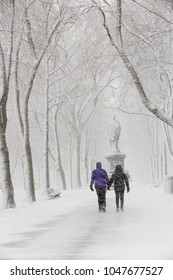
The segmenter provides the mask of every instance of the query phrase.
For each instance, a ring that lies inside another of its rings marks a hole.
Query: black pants
[[[106,188],[96,188],[96,190],[98,198],[98,204],[99,208],[106,207]]]
[[[116,200],[116,205],[119,209],[119,201],[121,204],[120,205],[122,209],[124,205],[124,189],[123,191],[119,191],[115,190]]]

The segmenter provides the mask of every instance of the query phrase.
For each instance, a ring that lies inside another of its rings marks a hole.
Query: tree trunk
[[[159,154],[160,154],[158,150],[159,145],[158,140],[158,126],[157,119],[156,117],[154,121],[153,132],[154,137],[153,140],[153,161],[154,177],[154,185],[156,185],[157,186],[159,184],[160,172],[159,166],[160,167],[159,161],[160,163],[160,158]]]
[[[89,143],[85,143],[85,152],[84,159],[85,167],[86,181],[87,185],[89,182]]]
[[[151,172],[152,184],[154,185],[155,180],[154,167],[154,161],[152,155],[150,159],[151,165]]]
[[[9,47],[3,50],[4,42],[1,43],[3,37],[1,38],[0,43],[0,61],[1,83],[0,88],[1,93],[0,106],[0,161],[1,177],[3,192],[3,208],[15,208],[14,193],[11,176],[10,168],[10,164],[9,153],[6,141],[7,114],[7,103],[10,85],[11,69],[12,64],[13,44],[13,39],[15,11],[15,1],[9,3],[13,5],[9,7],[12,16],[11,21],[10,40],[8,41]],[[7,52],[8,59],[6,60],[5,52]],[[7,47],[7,44],[4,45]]]
[[[30,144],[27,139],[25,142],[25,156],[27,171],[28,172],[26,180],[26,200],[29,202],[34,202],[36,201],[35,192],[34,182],[33,167],[32,159],[31,148]]]
[[[44,184],[43,182],[44,190],[44,194],[47,198],[48,194],[48,190],[50,187],[49,169],[49,84],[48,67],[48,62],[47,51],[46,53],[46,78],[45,95],[45,120],[44,137]]]
[[[167,155],[166,144],[164,140],[164,175],[166,176],[168,172],[167,171],[168,167],[167,169]]]
[[[26,192],[26,184],[25,171],[24,163],[23,154],[22,157],[22,169],[23,179],[24,189]]]
[[[44,193],[47,197],[48,193],[47,191],[50,186],[49,169],[49,125],[48,108],[48,98],[45,99],[47,99],[46,104],[46,110],[45,123],[45,127],[44,144],[44,185]]]
[[[77,176],[76,178],[77,188],[80,188],[82,186],[81,179],[81,160],[80,151],[81,141],[81,137],[78,135],[77,134],[76,141],[76,160],[77,158],[76,167],[76,176]]]
[[[18,78],[16,74],[15,78],[15,82],[16,82],[15,86],[16,92],[16,99],[15,97],[16,105],[16,113],[17,125],[19,133],[19,134],[23,148],[23,165],[26,170],[26,177],[25,181],[26,187],[26,199],[28,202],[32,202],[36,201],[35,193],[34,180],[33,168],[32,157],[32,153],[30,143],[29,123],[28,108],[28,101],[25,102],[24,119],[22,122],[22,117],[20,109],[20,100],[19,91],[17,86],[18,82]]]
[[[73,167],[72,169],[73,164],[72,159],[72,138],[70,134],[69,152],[70,154],[69,160],[70,170],[70,179],[71,189],[74,189],[73,182]]]
[[[29,125],[28,110],[28,104],[25,105],[24,125],[24,146],[25,158],[26,164],[27,176],[26,181],[27,179],[26,186],[26,200],[29,202],[35,202],[36,200],[35,194],[34,179],[33,167],[32,156],[30,141]]]
[[[56,149],[57,153],[56,162],[56,172],[59,173],[61,180],[64,191],[65,190],[67,189],[65,176],[63,168],[62,169],[61,155],[59,143],[58,133],[57,126],[57,117],[58,109],[57,109],[54,116],[54,121],[55,137]]]
[[[156,180],[158,185],[160,177],[159,160],[160,162],[159,153],[159,142],[158,137],[159,139],[158,128],[158,123],[156,118],[155,121],[155,152],[156,168]]]
[[[0,108],[0,153],[1,165],[0,163],[1,171],[1,176],[3,192],[3,208],[7,209],[8,208],[15,208],[14,193],[14,191],[11,178],[10,166],[9,153],[6,141],[6,127],[7,123],[6,114],[6,108],[1,105]],[[4,115],[5,113],[5,117]]]
[[[87,162],[85,162],[86,178],[86,184],[90,183],[89,182],[89,162],[87,159]]]
[[[162,148],[160,158],[160,168],[161,178],[161,182],[163,182],[164,172],[163,159],[163,145]]]

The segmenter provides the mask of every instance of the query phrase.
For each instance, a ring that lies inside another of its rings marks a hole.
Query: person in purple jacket
[[[102,170],[102,166],[101,162],[97,162],[96,165],[96,169],[92,171],[91,181],[90,183],[90,187],[91,191],[94,191],[93,185],[94,185],[98,198],[98,206],[100,213],[101,211],[106,212],[106,194],[107,184],[109,180],[107,173],[103,168]]]

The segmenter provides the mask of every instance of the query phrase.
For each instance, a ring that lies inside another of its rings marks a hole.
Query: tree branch
[[[31,51],[35,59],[37,59],[36,51],[35,48],[31,32],[31,26],[28,14],[27,7],[25,10],[25,19],[27,31],[27,36],[29,45],[31,49]]]
[[[0,58],[2,65],[1,63],[2,67],[1,65],[2,69],[2,73],[3,85],[3,91],[2,91],[3,93],[1,97],[1,101],[3,102],[4,100],[6,103],[7,99],[6,93],[7,95],[6,88],[7,79],[6,74],[6,70],[5,61],[3,49],[0,41]]]
[[[103,25],[106,31],[108,37],[112,45],[118,53],[120,57],[131,76],[138,92],[140,96],[142,102],[147,109],[158,118],[169,125],[169,126],[173,127],[173,120],[166,115],[165,114],[163,111],[158,108],[157,107],[156,105],[151,102],[150,101],[146,95],[138,75],[134,67],[127,56],[122,47],[121,50],[114,42],[113,38],[107,25],[106,21],[106,17],[104,12],[101,8],[97,6],[97,7],[101,14],[103,18]]]
[[[11,29],[10,34],[11,32],[10,40],[9,49],[10,47],[9,52],[9,60],[7,74],[7,83],[9,86],[10,77],[11,73],[12,61],[13,45],[14,31],[13,33],[14,26],[15,10],[15,1],[12,1],[12,16]]]
[[[130,0],[135,3],[144,9],[158,17],[159,17],[165,21],[171,24],[173,24],[173,22],[172,22],[163,16],[157,13],[146,7],[137,1],[135,0]]]
[[[120,45],[123,46],[122,30],[122,2],[121,0],[117,0],[117,10],[118,18],[117,16],[118,25],[117,23],[118,36],[119,42],[120,40]]]

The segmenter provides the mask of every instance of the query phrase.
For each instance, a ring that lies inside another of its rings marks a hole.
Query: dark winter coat
[[[92,189],[93,184],[95,184],[95,188],[106,188],[106,186],[109,180],[107,173],[103,168],[102,170],[102,166],[101,162],[97,162],[96,164],[96,168],[97,169],[93,170],[91,178],[90,186]]]
[[[115,191],[124,191],[125,189],[125,185],[127,188],[128,193],[130,189],[129,186],[129,182],[126,174],[124,173],[121,165],[117,165],[115,169],[115,171],[112,175],[108,183],[108,187],[109,189],[112,184],[113,183],[114,183],[114,187]]]

